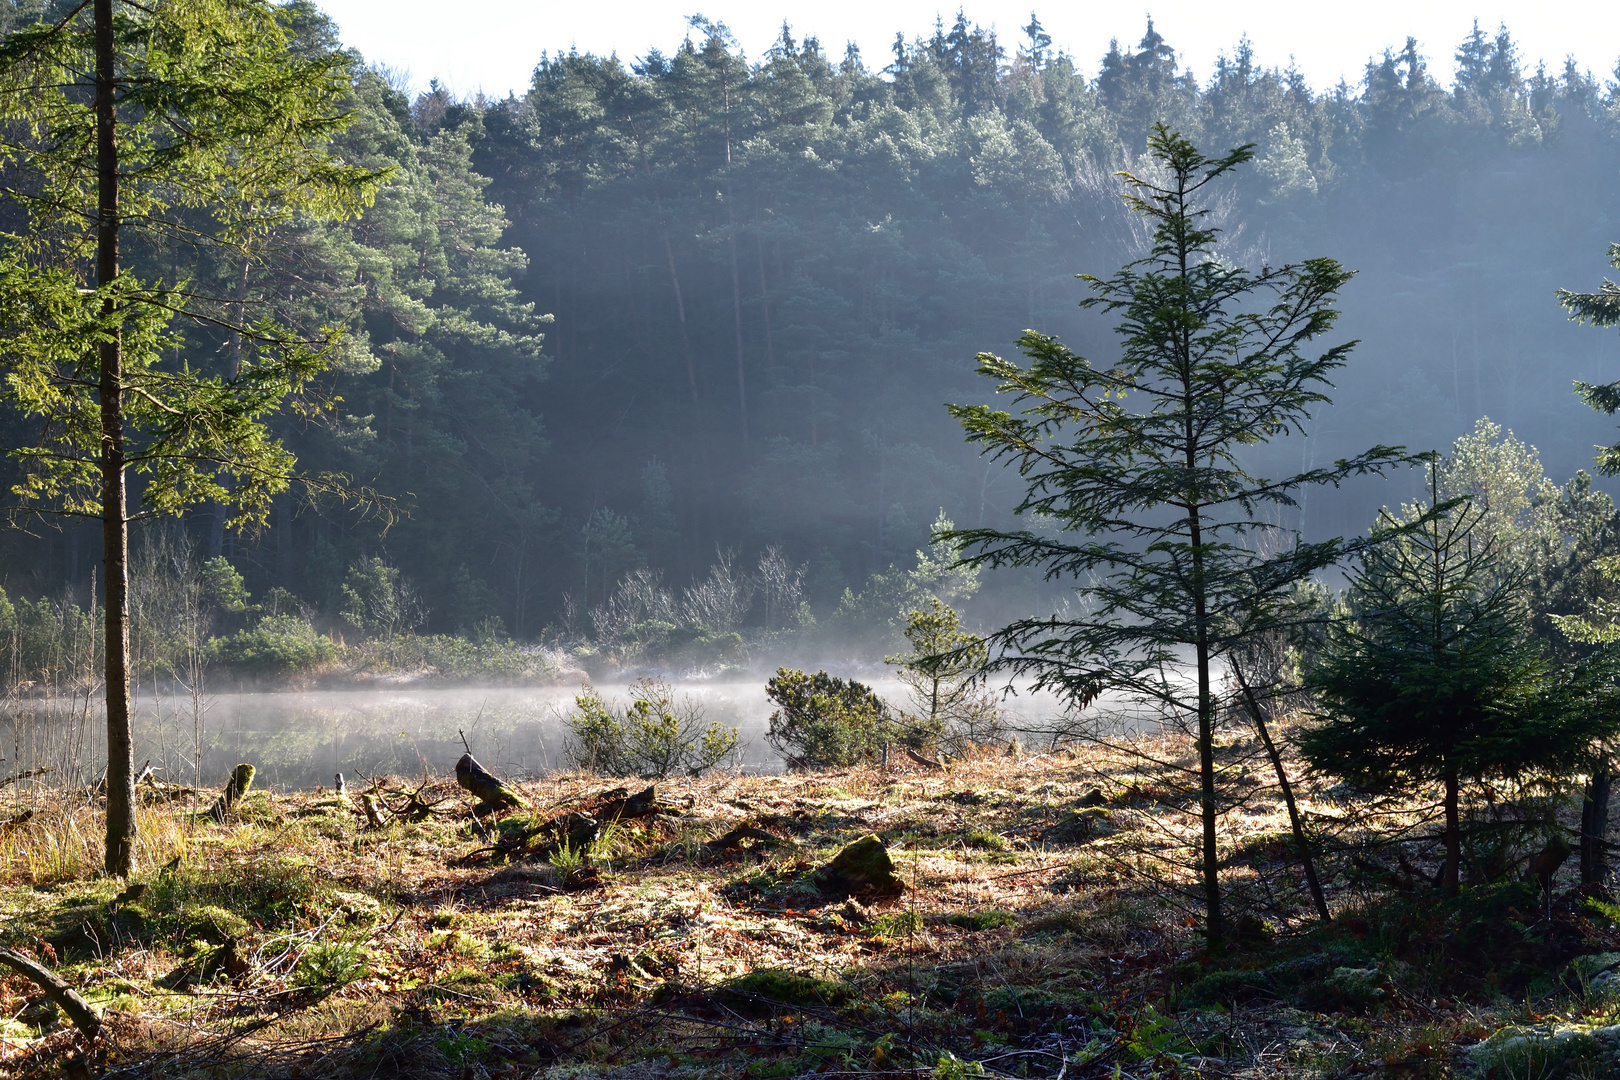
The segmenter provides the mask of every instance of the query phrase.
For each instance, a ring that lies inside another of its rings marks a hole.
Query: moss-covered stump
[[[481,814],[497,810],[524,807],[529,804],[521,795],[484,769],[468,752],[458,760],[455,770],[458,785],[472,793],[479,801],[474,812]]]
[[[240,763],[234,769],[230,779],[219,797],[208,812],[208,816],[217,822],[223,823],[226,817],[251,789],[256,771],[252,764]]]
[[[367,819],[369,828],[380,830],[386,828],[386,822],[380,802],[374,794],[365,792],[362,796],[362,806]]]
[[[886,847],[877,835],[870,834],[847,845],[832,859],[813,874],[813,881],[819,892],[831,896],[896,896],[906,888],[895,872],[895,867]]]

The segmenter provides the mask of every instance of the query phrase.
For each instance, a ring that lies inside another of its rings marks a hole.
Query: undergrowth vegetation
[[[1566,868],[1548,893],[1520,872],[1489,877],[1482,862],[1455,899],[1437,896],[1433,797],[1367,799],[1310,777],[1289,758],[1335,918],[1316,919],[1274,789],[1246,768],[1257,749],[1243,738],[1223,739],[1219,759],[1240,794],[1222,807],[1222,877],[1235,927],[1224,953],[1206,951],[1195,917],[1198,879],[1184,857],[1198,828],[1179,774],[1195,760],[1184,738],[1038,752],[974,749],[935,769],[916,762],[759,778],[725,773],[658,781],[655,812],[642,814],[626,789],[581,773],[518,786],[532,808],[478,821],[451,781],[381,782],[365,790],[384,823],[371,826],[355,793],[249,794],[222,824],[185,801],[142,804],[140,871],[128,884],[96,876],[99,807],[85,795],[12,790],[11,824],[0,826],[0,940],[58,969],[104,1013],[104,1034],[91,1048],[19,977],[0,978],[4,1069],[14,1076],[50,1076],[68,1059],[130,1077],[260,1076],[562,1077],[696,1075],[758,1077],[915,1071],[934,1077],[1354,1076],[1394,1067],[1404,1076],[1608,1076],[1620,1003],[1620,908],[1582,892]],[[899,891],[870,893],[829,884],[834,855],[863,847],[891,860]],[[1536,851],[1528,836],[1493,856],[1523,868]]]

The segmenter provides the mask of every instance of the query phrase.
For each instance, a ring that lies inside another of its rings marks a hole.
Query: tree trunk
[[[740,413],[740,432],[744,445],[749,441],[749,432],[742,327],[740,311],[740,286],[733,196],[730,171],[732,154],[729,127],[729,86],[725,91],[725,198],[728,217],[732,280],[735,341]]]
[[[1198,724],[1197,743],[1199,756],[1200,812],[1202,831],[1202,872],[1206,909],[1206,940],[1210,952],[1219,952],[1224,946],[1224,931],[1219,880],[1219,860],[1213,750],[1214,704],[1210,686],[1210,659],[1207,635],[1207,602],[1202,575],[1203,570],[1201,524],[1196,508],[1189,514],[1189,536],[1192,558],[1193,595],[1197,630],[1195,648],[1198,684]]]
[[[1234,661],[1233,672],[1246,699],[1264,747],[1273,766],[1289,815],[1296,848],[1302,863],[1313,902],[1323,923],[1331,922],[1332,917],[1314,863],[1314,858],[1304,832],[1296,801],[1279,753],[1270,735],[1261,706],[1252,689],[1243,678],[1241,671]]]
[[[692,350],[678,271],[666,223],[660,220],[660,228],[676,302],[688,383],[695,415],[700,409],[698,391],[695,379]]]
[[[1449,769],[1444,779],[1445,787],[1444,805],[1445,823],[1444,841],[1445,855],[1441,875],[1441,887],[1443,895],[1450,897],[1458,896],[1460,889],[1460,846],[1459,780],[1454,767]]]
[[[137,830],[134,801],[134,754],[129,696],[128,524],[122,401],[121,339],[116,332],[99,346],[99,393],[101,428],[102,516],[105,566],[105,683],[108,748],[105,870],[108,874],[126,878],[132,870]],[[115,56],[112,0],[94,0],[98,194],[96,271],[98,287],[112,283],[119,275],[119,183],[116,135]],[[104,300],[103,315],[115,315],[114,300]]]
[[[701,411],[694,370],[692,345],[689,334],[682,290],[667,223],[646,153],[645,140],[633,121],[631,127],[637,142],[638,157],[650,188],[654,189],[655,210],[659,220],[659,231],[665,252],[676,303],[688,384],[695,415]]]
[[[740,429],[743,442],[749,442],[749,433],[742,324],[740,312],[740,287],[736,241],[736,225],[730,202],[730,184],[728,179],[727,209],[731,235],[730,240],[731,266],[733,293],[734,326],[740,413]]]
[[[1582,885],[1605,885],[1610,872],[1605,848],[1609,805],[1614,775],[1611,758],[1605,755],[1593,764],[1591,773],[1584,787],[1580,843],[1580,872]]]
[[[1206,909],[1206,939],[1210,952],[1220,952],[1224,943],[1224,929],[1218,873],[1219,869],[1217,826],[1217,808],[1214,778],[1213,743],[1213,701],[1209,689],[1209,656],[1207,642],[1199,641],[1196,650],[1199,685],[1198,746],[1200,765],[1200,813],[1202,828],[1202,872]],[[1198,606],[1202,610],[1204,600],[1200,594]]]
[[[773,341],[769,311],[769,298],[759,225],[760,212],[758,199],[756,195],[755,206],[755,234],[757,263],[760,286],[761,306],[764,329],[767,365],[770,369],[775,367]]]

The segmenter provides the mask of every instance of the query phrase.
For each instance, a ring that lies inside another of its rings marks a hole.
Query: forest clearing
[[[1565,1051],[1492,1055],[1479,1044],[1501,1028],[1596,1031],[1565,1048],[1566,1067],[1613,1053],[1620,910],[1584,900],[1563,872],[1546,907],[1523,858],[1506,877],[1448,902],[1432,895],[1434,843],[1379,840],[1434,815],[1423,803],[1373,805],[1312,784],[1290,763],[1336,919],[1318,924],[1288,841],[1288,819],[1256,745],[1240,733],[1219,751],[1241,794],[1223,813],[1223,882],[1238,930],[1229,954],[1212,959],[1200,940],[1189,865],[1197,818],[1185,811],[1189,745],[1172,739],[1034,753],[987,747],[938,769],[920,763],[788,776],[717,775],[657,783],[656,812],[608,824],[582,851],[560,851],[543,825],[628,793],[584,774],[515,785],[531,808],[476,820],[452,779],[379,781],[376,801],[406,812],[369,828],[361,793],[248,794],[221,824],[177,803],[143,802],[140,864],[152,868],[126,882],[99,876],[99,810],[81,794],[22,795],[0,841],[4,943],[50,961],[102,1015],[93,1044],[19,975],[0,981],[8,1074],[167,1077],[897,1075],[1054,1077],[1454,1075],[1520,1075]],[[887,848],[903,892],[847,895],[815,875],[841,848],[874,833]]]
[[[788,26],[752,59],[724,23],[692,15],[678,47],[632,55],[540,51],[526,92],[464,98],[359,54],[310,0],[4,0],[0,18],[0,517],[0,776],[0,1075],[141,1080],[798,1078],[1620,1080],[1620,897],[1610,822],[1620,747],[1620,387],[1620,329],[1613,195],[1620,155],[1620,87],[1575,66],[1529,68],[1507,27],[1467,34],[1447,89],[1412,38],[1369,59],[1361,82],[1312,90],[1298,68],[1261,67],[1246,36],[1201,83],[1155,27],[1088,73],[1031,15],[1014,49],[960,11],[877,67]]]

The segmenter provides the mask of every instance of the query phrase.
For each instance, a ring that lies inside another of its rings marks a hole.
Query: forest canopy
[[[632,58],[542,54],[524,95],[459,101],[436,85],[413,98],[343,44],[320,11],[301,0],[282,9],[302,51],[345,57],[355,83],[333,151],[347,163],[393,172],[370,209],[354,221],[290,220],[244,261],[202,258],[188,273],[247,312],[271,304],[309,333],[345,331],[316,411],[278,416],[271,426],[307,471],[341,474],[391,500],[389,516],[280,495],[263,530],[237,535],[206,505],[183,519],[202,559],[225,556],[257,597],[276,589],[334,620],[354,576],[381,559],[410,592],[414,625],[448,633],[494,627],[525,639],[607,609],[626,578],[697,587],[729,550],[748,566],[770,549],[818,618],[900,582],[942,512],[962,528],[1005,527],[1018,497],[1012,479],[975,458],[941,404],[983,398],[972,357],[1036,326],[1086,354],[1107,350],[1108,321],[1080,312],[1076,272],[1137,257],[1147,238],[1118,198],[1114,170],[1139,163],[1154,121],[1208,148],[1254,144],[1255,165],[1220,194],[1224,257],[1257,267],[1327,253],[1361,274],[1344,291],[1342,333],[1363,339],[1312,439],[1268,450],[1309,466],[1378,442],[1444,447],[1486,413],[1537,445],[1555,476],[1585,465],[1607,428],[1569,389],[1573,379],[1607,383],[1612,338],[1566,327],[1553,291],[1591,278],[1611,231],[1606,192],[1620,162],[1620,88],[1574,68],[1527,67],[1508,31],[1471,30],[1452,51],[1409,40],[1370,60],[1360,84],[1317,89],[1237,41],[1204,80],[1193,77],[1154,27],[1099,59],[1070,56],[1033,21],[1009,42],[960,18],[917,37],[898,34],[890,56],[837,55],[787,28],[764,56],[747,57],[722,25],[696,18],[685,41]],[[87,527],[36,525],[0,536],[12,594],[87,596],[100,541]],[[1297,522],[1308,537],[1360,531],[1379,506],[1411,495],[1369,485],[1310,500]],[[181,342],[179,359],[201,371],[229,371],[237,342],[199,329]],[[1039,585],[1021,577],[982,591],[976,603],[1040,607]],[[21,1],[4,9],[8,28],[51,16],[54,7]],[[174,265],[187,251],[155,247],[127,254],[132,266]],[[0,416],[8,446],[25,444],[23,420]]]

